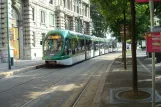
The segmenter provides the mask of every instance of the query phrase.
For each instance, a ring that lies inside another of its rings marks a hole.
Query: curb
[[[23,68],[17,69],[16,69],[9,71],[1,73],[0,74],[0,79],[7,78],[8,77],[22,73],[24,73],[28,71],[38,69],[46,66],[44,65],[46,64],[38,64],[40,65],[31,66]]]
[[[118,56],[118,57],[117,56],[107,68],[106,71],[101,79],[100,83],[98,87],[99,87],[97,90],[96,95],[93,101],[92,106],[93,107],[99,107],[101,102],[100,103],[101,99],[101,95],[103,91],[105,82],[106,82],[106,78],[110,69],[111,69],[111,67],[117,58],[118,58],[121,56]]]

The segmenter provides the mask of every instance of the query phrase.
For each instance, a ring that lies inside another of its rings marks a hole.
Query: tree
[[[161,2],[154,2],[154,16],[158,16],[156,17],[161,18]]]
[[[97,8],[104,18],[106,22],[105,21],[106,27],[109,27],[110,31],[114,33],[114,36],[116,36],[116,38],[120,39],[120,24],[123,23],[123,10],[126,9],[126,24],[129,25],[130,25],[131,21],[130,12],[130,5],[129,0],[97,0],[92,0],[90,1],[94,2],[97,7]],[[136,4],[136,31],[137,39],[139,39],[138,37],[143,34],[149,30],[150,23],[149,22],[149,6],[148,4],[144,4],[140,5],[141,4]],[[161,12],[161,7],[160,10]]]
[[[137,40],[140,40],[145,39],[141,36],[146,32],[149,31],[150,27],[149,29],[150,24],[149,17],[149,5],[147,4],[143,4],[139,5],[141,4],[136,4],[135,9],[136,7],[136,22],[135,22],[137,26],[136,25],[136,30]]]
[[[147,20],[149,20],[148,18],[147,12],[148,6],[146,5],[136,5],[136,8],[135,5],[134,0],[130,0],[130,3],[129,0],[93,0],[97,5],[98,6],[100,11],[105,18],[107,26],[111,29],[111,31],[115,33],[115,35],[119,36],[120,34],[120,24],[123,20],[124,18],[124,26],[125,26],[127,22],[130,26],[131,24],[130,30],[131,28],[132,42],[132,57],[133,65],[132,63],[133,73],[133,91],[135,94],[136,95],[138,89],[137,82],[137,72],[136,55],[136,35],[140,34],[144,32],[149,29],[149,25]],[[135,14],[135,9],[138,12],[136,13]],[[126,12],[124,14],[124,12],[126,8]],[[126,23],[125,20],[125,15],[126,17]],[[137,15],[137,19],[136,21],[136,17]],[[136,25],[137,23],[137,27],[136,29]],[[130,14],[131,12],[131,16]],[[145,17],[146,15],[147,17]],[[144,10],[141,10],[142,9]],[[124,28],[125,30],[125,27]]]
[[[105,20],[101,13],[99,11],[94,3],[91,4],[91,10],[90,8],[91,12],[90,12],[93,24],[92,36],[93,35],[100,37],[105,37],[105,35],[107,31],[107,27],[105,23]]]
[[[123,20],[123,11],[125,7],[126,9],[127,1],[129,0],[107,0],[109,1],[103,0],[91,0],[96,3],[99,10],[104,17],[106,21],[106,26],[107,26],[111,29],[109,30],[115,34],[113,35],[119,36],[120,32],[120,24]],[[127,16],[129,13],[129,9],[127,9],[126,14],[127,18],[129,16]]]

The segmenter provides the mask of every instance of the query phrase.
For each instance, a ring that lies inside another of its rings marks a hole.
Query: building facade
[[[65,29],[83,33],[90,35],[91,33],[91,27],[90,8],[90,4],[89,0],[8,0],[8,16],[9,22],[8,20],[9,28],[9,39],[10,43],[11,53],[10,55],[17,59],[34,59],[38,57],[42,57],[42,46],[40,45],[40,41],[44,38],[46,33],[50,30],[57,29]],[[8,58],[8,50],[7,23],[7,4],[6,0],[0,0],[0,19],[1,17],[0,24],[0,62],[7,62]]]

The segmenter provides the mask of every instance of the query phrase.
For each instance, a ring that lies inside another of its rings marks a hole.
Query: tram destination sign
[[[161,52],[161,32],[147,32],[146,35],[146,40],[147,48],[147,52]]]

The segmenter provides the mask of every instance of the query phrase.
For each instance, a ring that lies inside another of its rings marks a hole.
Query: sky
[[[106,34],[106,38],[109,39],[115,39],[115,37],[111,37],[112,33],[108,32]]]

